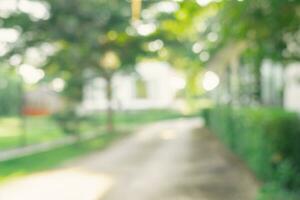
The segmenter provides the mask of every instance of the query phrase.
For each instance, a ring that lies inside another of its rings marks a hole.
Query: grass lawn
[[[63,132],[61,130],[54,121],[49,118],[51,117],[27,117],[25,121],[26,127],[26,138],[27,144],[31,144],[43,142],[53,140],[60,138],[64,136]],[[20,118],[14,117],[10,117],[8,118],[0,118],[0,150],[13,148],[21,146],[20,136],[24,133],[22,122]]]
[[[116,114],[115,118],[115,122],[118,129],[117,133],[111,134],[102,134],[96,139],[79,144],[72,145],[26,157],[4,162],[0,162],[0,183],[8,180],[12,178],[21,176],[35,172],[45,170],[57,166],[64,161],[74,158],[89,152],[101,149],[105,147],[115,140],[123,136],[130,132],[135,128],[141,125],[161,120],[181,117],[181,114],[176,112],[161,110],[151,110],[149,111],[129,112]],[[41,118],[38,125],[34,122],[35,118],[30,122],[32,126],[31,131],[32,137],[31,142],[45,141],[52,139],[56,139],[63,136],[63,134],[55,124],[51,124],[49,118]],[[90,117],[88,121],[82,122],[82,130],[91,130],[92,127],[101,126],[105,125],[105,119],[104,115],[95,115]],[[19,129],[16,127],[19,123],[17,119],[13,118],[8,119],[1,119],[0,124],[1,130],[11,131],[12,134],[17,138]],[[0,146],[3,145],[2,147],[13,145],[14,139],[11,140],[1,141]],[[48,135],[47,137],[43,135]]]
[[[27,117],[25,121],[26,127],[26,141],[28,145],[33,144],[55,140],[64,137],[65,135],[61,129],[54,120],[50,117]],[[115,118],[115,122],[117,125],[117,127],[124,128],[130,128],[130,126],[135,126],[139,124],[142,124],[159,120],[174,118],[180,116],[178,112],[163,110],[151,110],[147,111],[138,111],[116,112]],[[21,146],[21,137],[24,132],[21,119],[16,117],[7,117],[5,118],[0,118],[0,150],[15,148]],[[93,132],[102,132],[105,128],[105,113],[101,114],[96,114],[88,117],[81,122],[79,131],[81,134]]]

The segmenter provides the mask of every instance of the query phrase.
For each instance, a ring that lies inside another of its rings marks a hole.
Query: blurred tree
[[[243,64],[252,66],[255,78],[255,85],[256,90],[254,96],[257,102],[261,102],[261,77],[260,70],[263,60],[267,59],[284,64],[295,61],[300,60],[300,50],[298,47],[300,42],[299,38],[300,30],[299,26],[300,16],[299,14],[300,2],[296,0],[275,0],[271,1],[267,0],[243,0],[239,1],[235,0],[217,2],[219,9],[216,15],[213,16],[207,20],[208,24],[206,29],[202,34],[209,39],[210,36],[214,34],[218,36],[218,40],[214,42],[213,51],[217,52],[233,44],[238,44],[243,41],[246,45],[241,51],[240,58],[242,58]]]
[[[179,3],[179,9],[171,16],[164,16],[159,19],[162,30],[167,37],[164,37],[165,46],[169,47],[169,57],[175,66],[181,65],[185,71],[190,71],[195,65],[195,69],[201,69],[201,66],[218,68],[231,66],[230,60],[234,57],[241,59],[244,65],[252,66],[255,78],[256,90],[253,94],[259,102],[261,89],[260,70],[263,60],[267,59],[284,64],[291,61],[296,61],[300,59],[299,38],[300,31],[299,26],[300,17],[299,12],[300,2],[296,0],[232,0],[220,1],[214,0],[206,1],[198,0],[196,1],[183,1]],[[172,41],[174,45],[167,43],[168,40]],[[186,58],[186,65],[182,64]],[[176,46],[181,46],[181,48],[173,48]],[[223,72],[227,71],[224,68]],[[196,74],[193,71],[192,75]],[[237,71],[233,69],[230,71]]]
[[[112,77],[116,72],[132,70],[139,54],[143,52],[142,44],[144,39],[135,34],[129,34],[130,24],[130,5],[128,1],[113,0],[109,1],[103,0],[77,0],[73,1],[63,0],[50,0],[46,2],[50,5],[50,16],[49,20],[39,23],[38,26],[51,42],[57,44],[57,51],[54,56],[50,57],[46,66],[47,70],[53,74],[61,75],[67,82],[66,95],[74,102],[80,102],[82,99],[82,93],[83,87],[89,80],[99,76],[104,78],[106,82],[107,114],[107,127],[109,132],[112,132],[114,128],[113,123],[112,92]]]
[[[194,103],[198,104],[198,97],[204,94],[203,88],[199,85],[201,76],[210,57],[209,51],[211,47],[207,45],[205,39],[200,34],[204,22],[209,16],[214,15],[217,11],[216,3],[206,7],[202,7],[195,1],[181,1],[177,2],[174,2],[174,12],[167,13],[163,12],[154,17],[159,25],[156,34],[152,36],[163,40],[164,46],[157,52],[159,58],[168,62],[174,67],[185,74],[187,83],[183,95],[192,108]],[[158,8],[164,3],[158,2]]]
[[[49,73],[55,74],[63,77],[67,82],[65,93],[73,102],[78,103],[82,101],[82,93],[83,87],[89,80],[99,76],[104,78],[106,82],[107,114],[107,127],[110,132],[114,130],[113,121],[112,94],[112,77],[116,72],[133,70],[138,56],[143,52],[142,44],[144,39],[135,34],[130,34],[128,30],[130,30],[130,5],[128,1],[112,0],[76,0],[72,1],[66,0],[48,0],[51,15],[49,19],[38,24],[36,33],[40,35],[41,33],[47,35],[47,40],[57,46],[57,52],[48,61],[46,68]]]
[[[197,85],[199,76],[204,66],[210,66],[211,61],[225,62],[224,56],[218,58],[218,54],[230,55],[233,49],[229,48],[243,41],[246,45],[239,56],[243,59],[244,64],[252,65],[256,74],[257,94],[259,100],[260,77],[259,73],[262,60],[267,58],[283,63],[292,60],[299,60],[299,6],[299,0],[237,0],[219,1],[215,0],[207,1],[147,1],[143,2],[142,23],[146,22],[145,27],[157,27],[156,31],[147,38],[139,36],[139,25],[130,26],[130,2],[121,0],[41,0],[29,2],[39,2],[47,8],[39,18],[27,11],[23,12],[21,8],[15,12],[5,16],[0,15],[2,27],[14,28],[20,32],[21,36],[17,42],[11,44],[6,57],[10,59],[17,54],[24,54],[31,47],[41,47],[50,46],[54,51],[47,55],[48,59],[43,64],[48,75],[63,78],[66,82],[65,95],[74,106],[81,102],[83,86],[91,79],[101,76],[107,81],[108,117],[108,128],[113,130],[112,121],[113,112],[111,107],[112,89],[111,80],[115,72],[132,70],[137,58],[147,52],[153,52],[187,74],[189,97],[199,92]]]
[[[0,71],[0,100],[1,104],[0,105],[0,115],[3,116],[18,115],[20,110],[21,100],[21,81],[19,77],[14,74],[12,69],[10,69],[6,66],[1,66]]]
[[[50,77],[59,77],[65,80],[66,84],[64,94],[67,98],[73,110],[82,100],[83,88],[91,79],[98,77],[105,78],[107,87],[106,94],[108,107],[107,112],[107,126],[109,131],[113,131],[112,89],[112,77],[116,72],[133,70],[137,59],[144,51],[143,43],[145,38],[138,35],[136,29],[130,26],[131,12],[131,6],[130,2],[121,0],[56,0],[40,0],[28,2],[40,3],[45,8],[43,16],[38,19],[28,13],[17,10],[4,17],[1,21],[3,21],[2,26],[8,28],[15,28],[20,31],[21,35],[16,43],[14,43],[6,54],[4,59],[8,60],[17,54],[25,55],[27,50],[32,47],[37,48],[38,51],[53,51],[50,53],[45,53],[47,58],[41,64],[48,75],[46,79]]]

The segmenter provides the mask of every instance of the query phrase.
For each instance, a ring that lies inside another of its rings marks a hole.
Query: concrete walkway
[[[6,184],[0,187],[0,200],[105,200],[254,200],[258,186],[256,182],[249,172],[235,159],[224,150],[223,146],[219,144],[218,140],[204,129],[199,128],[203,125],[199,119],[184,119],[161,122],[146,126],[131,136],[117,143],[104,151],[95,153],[66,163],[60,168],[32,175]]]

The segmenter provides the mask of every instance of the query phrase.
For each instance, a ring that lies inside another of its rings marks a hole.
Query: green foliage
[[[16,115],[20,113],[21,99],[21,83],[19,78],[7,69],[2,66],[1,65],[2,69],[0,69],[0,116],[2,115],[3,116]]]
[[[52,117],[57,123],[61,128],[63,131],[63,133],[69,135],[69,134],[74,135],[78,135],[80,130],[79,128],[80,122],[83,120],[78,116],[77,115],[73,108],[72,110],[66,110],[66,111],[54,114]]]
[[[21,144],[20,137],[24,132],[24,125],[25,127],[26,140],[28,145],[39,143],[52,141],[63,137],[63,133],[59,126],[52,120],[48,117],[27,117],[22,119],[15,117],[0,117],[0,151],[5,149],[9,149],[19,147]]]
[[[60,139],[67,135],[75,135],[79,137],[87,134],[104,132],[106,120],[105,113],[96,114],[84,117],[80,116],[74,117],[74,112],[71,111],[67,112],[62,112],[50,117],[26,117],[25,121],[26,131],[26,136],[27,144],[30,145],[44,142],[48,142]],[[177,118],[182,116],[180,113],[168,110],[149,110],[145,111],[136,111],[116,112],[115,119],[115,123],[119,126],[118,130],[130,129],[142,124],[167,119]],[[24,133],[21,125],[22,123],[21,118],[11,117],[2,117],[0,120],[0,150],[3,150],[18,147],[20,146],[20,136]]]
[[[49,46],[54,47],[55,51],[47,56],[46,61],[41,64],[46,73],[46,81],[58,77],[66,80],[64,95],[70,101],[78,103],[82,100],[82,95],[83,87],[87,82],[96,77],[110,78],[115,72],[133,70],[137,59],[146,53],[143,48],[145,37],[140,37],[137,33],[130,34],[125,30],[134,29],[130,24],[131,14],[131,2],[120,0],[40,0],[37,1],[46,4],[49,10],[49,18],[34,20],[26,14],[18,11],[12,13],[5,18],[0,17],[1,22],[1,26],[8,28],[18,27],[21,33],[19,40],[11,45],[10,51],[5,56],[6,63],[11,56],[18,54],[25,57],[26,50],[32,47],[39,47],[45,44]],[[119,60],[113,68],[106,66],[102,61],[108,52],[113,52]],[[26,58],[22,61],[26,62]]]
[[[296,38],[299,30],[299,17],[298,13],[299,5],[299,1],[295,0],[244,0],[242,1],[232,0],[224,1],[219,3],[219,10],[216,15],[212,18],[212,22],[207,32],[214,31],[214,27],[217,25],[220,38],[216,47],[236,41],[247,41],[248,45],[246,54],[252,54],[252,59],[268,58],[276,61],[283,62],[287,60],[295,60],[300,59],[296,52],[288,48],[289,44]]]
[[[287,112],[280,109],[256,108],[233,108],[222,106],[220,106],[213,109],[204,111],[204,115],[209,127],[235,152],[245,160],[250,167],[255,171],[259,178],[267,182],[274,182],[280,186],[284,190],[297,190],[300,185],[300,160],[299,153],[300,151],[298,141],[300,141],[300,120],[296,114]]]
[[[136,60],[143,52],[143,44],[144,38],[134,35],[128,34],[125,30],[130,27],[130,3],[125,1],[115,0],[108,1],[104,0],[77,0],[73,1],[65,0],[48,0],[50,8],[51,16],[48,21],[42,21],[37,24],[36,35],[46,35],[45,40],[59,47],[57,52],[48,59],[45,68],[49,75],[61,77],[67,81],[65,94],[70,100],[80,102],[82,98],[83,85],[95,77],[103,77],[108,80],[115,72],[133,70]],[[112,51],[119,61],[116,61],[115,66],[111,67],[107,66],[103,60],[107,59],[111,62],[112,58],[106,58],[107,53],[112,53]]]
[[[282,186],[277,183],[267,183],[262,187],[260,192],[257,198],[257,200],[296,200],[300,199],[298,198],[300,194],[298,193],[289,191],[282,188]]]
[[[182,117],[182,114],[176,111],[169,110],[163,109],[154,109],[150,110],[143,110],[139,111],[139,110],[120,111],[116,112],[115,117],[115,122],[118,126],[121,129],[142,124],[154,122],[163,120],[172,119],[180,117]],[[93,126],[103,126],[105,123],[105,113],[98,113],[87,117],[88,123],[93,124]]]

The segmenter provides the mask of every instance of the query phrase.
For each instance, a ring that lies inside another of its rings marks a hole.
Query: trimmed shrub
[[[220,137],[223,142],[243,159],[257,175],[261,180],[268,182],[274,182],[285,190],[297,190],[300,186],[300,121],[297,114],[285,111],[281,109],[267,108],[239,108],[224,106],[219,106],[208,110],[204,110],[203,115],[209,128]]]

